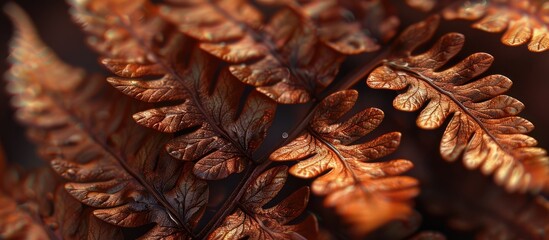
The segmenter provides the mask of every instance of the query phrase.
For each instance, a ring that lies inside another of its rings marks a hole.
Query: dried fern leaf
[[[162,6],[160,12],[164,18],[178,26],[179,31],[198,40],[200,48],[221,59],[230,63],[230,72],[241,81],[255,87],[260,92],[280,103],[290,104],[307,102],[333,81],[343,57],[320,42],[313,24],[307,21],[295,12],[288,9],[283,9],[275,13],[268,23],[263,26],[263,16],[253,5],[244,0],[194,1],[193,2],[174,0]]]
[[[549,189],[549,160],[544,149],[535,147],[537,141],[525,134],[533,130],[533,125],[527,120],[517,116],[524,107],[520,101],[502,94],[508,90],[512,83],[507,77],[500,75],[490,75],[477,80],[471,81],[489,68],[493,60],[491,55],[484,53],[475,53],[454,66],[444,70],[439,70],[442,66],[461,50],[464,43],[464,36],[456,33],[445,34],[430,50],[417,56],[410,53],[431,37],[438,25],[438,17],[433,17],[428,20],[412,26],[402,33],[394,49],[393,57],[389,58],[369,75],[367,82],[368,86],[377,89],[406,90],[392,101],[395,108],[404,111],[416,111],[426,104],[416,121],[418,127],[425,129],[435,129],[441,127],[445,120],[450,117],[449,123],[442,137],[440,151],[445,160],[454,161],[462,156],[465,166],[470,169],[480,168],[485,175],[493,174],[496,182],[511,191],[519,191]]]
[[[134,114],[134,118],[139,124],[163,132],[174,133],[183,133],[169,142],[166,147],[170,155],[183,161],[197,161],[194,170],[194,174],[204,179],[220,179],[244,170],[247,164],[251,163],[253,153],[262,142],[274,116],[276,104],[255,91],[248,95],[240,111],[239,107],[244,88],[216,59],[197,49],[187,52],[181,35],[174,35],[172,40],[165,40],[173,43],[161,49],[154,49],[146,45],[139,45],[152,59],[142,62],[136,62],[126,58],[122,55],[104,59],[102,63],[120,77],[112,77],[107,80],[120,91],[139,100],[154,103],[162,103],[162,106]],[[131,29],[140,29],[145,22],[135,22],[119,17],[119,21],[127,21],[122,23],[114,23],[111,27],[115,29],[123,28],[133,33],[131,41],[138,42],[146,41],[146,37]],[[79,6],[75,9],[85,11],[87,15],[98,14],[107,14],[102,12],[91,13],[93,3],[100,1],[87,1],[84,6]],[[148,5],[143,5],[134,11],[146,10]],[[169,51],[169,56],[162,54]],[[97,19],[103,15],[96,15]],[[170,56],[178,56],[177,59]],[[182,57],[187,60],[181,61]]]
[[[104,57],[115,58],[121,58],[133,62],[145,63],[151,60],[146,48],[158,50],[174,39],[172,36],[173,30],[158,15],[158,10],[150,2],[143,0],[120,0],[112,1],[90,0],[68,0],[72,7],[71,12],[74,21],[81,25],[84,31],[90,33],[87,42],[97,51],[101,53]],[[142,36],[140,41],[136,41],[134,35]],[[136,72],[137,69],[130,69]],[[131,24],[131,30],[128,28]]]
[[[261,0],[258,2],[269,5],[285,5],[313,22],[317,30],[320,40],[325,44],[337,52],[348,55],[357,54],[379,50],[379,42],[387,41],[395,35],[399,22],[398,18],[394,14],[388,2],[381,0],[355,1],[351,0],[288,0],[284,1],[276,0]]]
[[[505,32],[501,39],[502,43],[511,46],[516,46],[528,43],[528,49],[533,52],[541,52],[549,49],[549,18],[547,17],[549,13],[549,2],[544,1],[526,0],[492,0],[488,1],[465,1],[461,4],[451,6],[443,11],[443,16],[447,19],[455,19],[478,20],[472,27],[488,32]]]
[[[101,78],[88,78],[83,71],[64,64],[46,47],[39,40],[29,20],[19,9],[9,11],[17,29],[12,46],[12,66],[8,74],[10,91],[13,95],[18,118],[29,126],[31,136],[35,139],[56,172],[69,182],[64,185],[67,192],[81,202],[96,209],[90,212],[98,218],[109,223],[123,227],[136,227],[151,223],[157,224],[142,237],[148,238],[193,237],[193,228],[202,214],[208,198],[208,189],[206,183],[195,178],[190,167],[160,154],[163,137],[141,127],[125,116],[137,109],[136,105],[113,90]]]
[[[24,211],[18,208],[17,203],[12,199],[4,194],[0,193],[0,204],[3,208],[0,208],[0,217],[3,221],[0,221],[0,239],[29,239],[44,240],[49,239],[47,232],[40,223],[33,219],[31,215]]]
[[[0,150],[0,163],[5,167],[0,169],[0,207],[0,239],[33,239],[42,240],[49,239],[48,228],[42,221],[42,217],[48,217],[52,210],[51,205],[51,199],[46,199],[48,188],[54,188],[56,184],[51,184],[53,181],[52,175],[47,175],[45,171],[37,171],[32,174],[24,174],[12,167],[6,166],[5,159],[3,154]]]
[[[167,144],[166,148],[170,155],[178,159],[186,161],[197,161],[194,170],[194,174],[204,179],[219,179],[224,178],[231,174],[243,171],[253,158],[253,152],[259,147],[273,119],[276,105],[272,101],[256,92],[249,93],[242,109],[239,113],[238,108],[244,89],[228,71],[221,69],[216,60],[199,50],[195,50],[191,56],[192,61],[186,70],[180,69],[181,81],[167,74],[161,78],[149,81],[142,79],[131,79],[116,77],[107,79],[111,84],[124,93],[142,100],[147,100],[151,102],[166,102],[165,98],[154,99],[156,95],[166,96],[183,102],[176,105],[173,104],[136,113],[133,118],[140,124],[164,132],[176,132],[184,130],[191,130],[172,140]],[[169,86],[173,92],[181,93],[168,95],[155,86]]]
[[[373,140],[362,143],[355,142],[373,130],[381,123],[384,114],[380,109],[368,108],[358,113],[346,121],[340,122],[340,118],[353,107],[359,94],[353,90],[336,92],[323,100],[317,108],[307,130],[290,143],[277,150],[270,156],[273,161],[300,161],[289,170],[292,175],[302,178],[312,178],[317,177],[312,184],[312,192],[318,195],[327,196],[324,202],[326,206],[335,208],[338,213],[342,215],[344,220],[349,222],[355,235],[363,235],[392,220],[405,218],[411,212],[410,201],[418,192],[416,180],[410,177],[398,176],[412,167],[412,163],[406,160],[396,160],[374,163],[370,162],[389,154],[397,148],[400,140],[400,133],[394,132],[383,135]]]
[[[123,239],[124,237],[120,228],[117,228],[99,219],[93,215],[94,208],[85,205],[81,203],[73,197],[62,187],[60,187],[55,191],[53,199],[54,207],[55,211],[53,216],[46,222],[55,229],[56,236],[60,239],[72,239],[76,240],[85,239]]]
[[[2,206],[0,210],[0,239],[34,239],[38,240],[47,239],[87,239],[91,237],[95,239],[122,239],[122,231],[100,220],[91,214],[92,209],[82,204],[68,194],[59,178],[49,167],[42,167],[29,172],[13,166],[0,173],[0,202]]]
[[[241,239],[245,238],[254,239],[315,239],[318,232],[318,228],[316,218],[310,215],[304,220],[299,223],[291,225],[288,224],[301,214],[307,206],[309,194],[309,189],[306,187],[301,188],[274,206],[266,209],[262,207],[273,200],[285,184],[287,177],[287,168],[283,166],[270,169],[261,174],[245,192],[240,201],[238,207],[234,213],[226,217],[220,226],[215,231],[211,233],[208,239]]]

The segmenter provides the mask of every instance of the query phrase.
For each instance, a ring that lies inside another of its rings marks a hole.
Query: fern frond
[[[320,91],[333,81],[343,57],[320,42],[317,36],[315,27],[295,12],[288,9],[277,11],[267,24],[263,26],[263,15],[252,4],[245,0],[231,1],[226,0],[216,1],[202,1],[190,2],[173,0],[162,6],[160,12],[164,18],[178,26],[179,31],[198,40],[200,48],[217,57],[231,64],[229,68],[231,73],[242,82],[254,86],[260,92],[278,102],[287,104],[308,102]]]
[[[470,82],[489,68],[493,61],[493,57],[485,53],[476,53],[468,57],[456,65],[444,70],[439,70],[442,66],[461,50],[464,43],[464,36],[456,33],[445,34],[430,50],[417,56],[410,53],[431,37],[438,25],[438,17],[431,17],[430,19],[410,27],[401,34],[394,49],[393,55],[371,73],[366,81],[369,87],[377,89],[406,90],[392,101],[395,108],[404,111],[415,111],[427,104],[418,117],[416,122],[419,127],[425,129],[435,129],[441,127],[445,120],[453,114],[441,140],[440,152],[445,160],[454,161],[462,156],[464,164],[471,169],[480,168],[485,175],[493,174],[497,183],[503,185],[510,191],[549,190],[549,160],[544,149],[535,147],[536,140],[524,134],[533,129],[533,124],[526,120],[517,116],[524,107],[520,101],[502,94],[508,90],[512,83],[507,77],[500,75],[492,75]]]
[[[372,131],[381,123],[384,114],[380,109],[371,108],[365,109],[346,121],[339,123],[340,118],[349,111],[354,105],[358,96],[358,92],[351,90],[336,92],[323,100],[315,111],[307,129],[293,141],[277,150],[270,156],[273,161],[300,161],[290,169],[290,173],[301,178],[312,178],[317,177],[312,184],[312,192],[321,196],[326,196],[325,205],[329,207],[334,207],[344,220],[350,222],[355,235],[363,235],[392,220],[406,218],[411,212],[410,201],[418,192],[416,180],[410,177],[398,176],[412,167],[412,163],[406,160],[396,160],[384,162],[368,163],[391,153],[397,148],[400,140],[400,132],[388,133],[368,142],[356,143],[357,140]]]
[[[30,133],[38,143],[44,155],[56,172],[69,182],[64,185],[67,192],[83,203],[96,209],[90,212],[101,220],[123,227],[136,227],[151,223],[157,224],[146,233],[146,237],[193,237],[193,228],[202,214],[208,197],[208,188],[205,182],[200,181],[192,175],[191,168],[162,155],[159,150],[163,144],[163,136],[139,127],[127,114],[139,108],[133,103],[112,89],[100,78],[88,78],[82,70],[74,68],[61,62],[49,49],[40,42],[29,20],[19,8],[15,7],[9,11],[17,30],[12,46],[12,67],[9,72],[9,88],[14,97],[18,116],[30,129]]]
[[[285,184],[287,176],[287,168],[283,166],[273,168],[266,171],[260,175],[255,180],[251,187],[246,190],[239,203],[238,207],[234,213],[226,217],[223,222],[207,239],[240,239],[248,237],[250,239],[315,239],[318,232],[318,227],[316,222],[316,218],[311,215],[301,222],[293,225],[288,224],[300,215],[305,209],[308,203],[309,189],[306,187],[300,189],[276,205],[266,209],[262,207],[270,202],[279,192]]]
[[[473,24],[473,27],[488,32],[505,32],[501,38],[501,42],[510,46],[516,46],[528,43],[528,49],[533,52],[541,52],[549,49],[549,19],[546,17],[549,6],[549,2],[544,1],[526,0],[492,0],[488,1],[465,1],[461,4],[451,6],[444,10],[443,15],[446,19],[453,19],[480,20]]]
[[[393,37],[399,24],[399,20],[395,15],[393,10],[388,2],[380,0],[357,1],[349,0],[287,0],[283,1],[273,0],[259,0],[260,3],[270,6],[275,6],[279,5],[288,7],[305,18],[314,25],[320,40],[326,45],[336,51],[346,55],[359,54],[378,50],[380,43],[388,40]]]
[[[273,119],[276,105],[256,92],[252,92],[248,96],[243,109],[239,112],[240,99],[244,89],[217,60],[197,49],[189,52],[178,43],[168,49],[173,56],[184,56],[189,61],[183,62],[168,58],[145,45],[139,45],[153,59],[145,63],[134,62],[130,59],[119,58],[102,60],[104,64],[121,77],[112,77],[107,80],[120,91],[139,100],[157,103],[164,103],[163,106],[137,113],[133,116],[139,124],[164,132],[186,132],[167,143],[166,149],[170,155],[180,160],[197,161],[193,173],[204,179],[220,179],[234,173],[242,172],[248,164],[252,163],[252,154],[262,141]],[[130,29],[139,28],[143,22],[130,22],[123,23],[126,31],[134,33],[131,41],[142,42],[144,37]],[[89,10],[91,5],[77,7]],[[121,28],[120,24],[111,25],[116,29]],[[138,9],[146,8],[145,4]],[[95,1],[90,1],[86,4],[91,4]],[[183,36],[174,36],[179,39]]]

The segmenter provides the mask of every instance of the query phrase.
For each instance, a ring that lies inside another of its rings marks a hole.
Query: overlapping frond
[[[189,2],[173,0],[161,7],[161,14],[172,23],[176,24],[181,32],[198,40],[200,48],[230,63],[230,72],[241,81],[255,87],[260,92],[280,103],[304,103],[309,101],[333,81],[345,54],[355,54],[374,51],[378,49],[377,41],[390,39],[399,21],[389,13],[388,6],[380,1],[346,1],[326,0],[304,1],[275,1],[265,0],[257,2],[269,6],[281,5],[286,6],[277,10],[272,17],[265,19],[264,14],[253,4],[245,0],[233,1],[224,0],[218,1],[201,1]]]
[[[511,46],[516,46],[528,43],[528,49],[533,52],[541,52],[549,49],[549,2],[545,1],[527,0],[490,0],[488,1],[463,1],[463,3],[451,6],[443,11],[443,16],[447,19],[455,19],[478,20],[472,27],[488,32],[501,32],[505,31],[501,39],[502,43]]]
[[[288,9],[283,9],[275,13],[268,23],[264,24],[263,14],[254,6],[246,0],[197,1],[191,2],[174,0],[161,7],[161,15],[176,25],[181,32],[198,40],[200,48],[230,63],[230,72],[242,82],[254,86],[260,92],[280,103],[304,103],[309,101],[320,91],[333,81],[342,60],[342,56],[320,42],[317,36],[316,29],[311,22],[307,22],[297,13]]]
[[[317,30],[317,34],[322,42],[337,52],[348,55],[374,51],[379,48],[379,44],[390,39],[396,32],[399,21],[391,7],[387,1],[379,0],[358,1],[346,0],[287,0],[283,1],[271,0],[260,0],[260,2],[270,6],[275,5],[283,5],[288,7],[313,23]]]
[[[293,225],[289,223],[297,218],[305,209],[308,203],[309,189],[305,187],[298,190],[274,206],[269,208],[264,208],[265,205],[275,198],[285,184],[287,177],[287,168],[282,166],[270,169],[261,174],[245,192],[239,202],[238,207],[234,213],[226,217],[220,227],[210,234],[209,239],[240,239],[244,238],[255,239],[315,239],[318,232],[318,228],[315,217],[310,215],[304,220],[299,223]]]
[[[63,187],[59,178],[51,168],[43,167],[30,171],[26,171],[14,164],[10,164],[7,168],[0,171],[0,201],[2,208],[0,208],[0,239],[23,239],[42,240],[58,238],[67,239],[89,239],[89,237],[96,237],[93,239],[118,239],[122,237],[120,230],[98,219],[90,213],[92,209],[85,206],[69,195]]]
[[[195,178],[190,167],[161,154],[162,136],[142,128],[135,124],[128,114],[137,109],[136,105],[113,90],[100,78],[87,77],[83,71],[64,64],[46,47],[38,39],[28,19],[18,8],[14,8],[10,13],[17,27],[17,32],[12,45],[12,66],[9,72],[9,88],[14,97],[18,118],[30,128],[29,132],[33,139],[38,142],[43,156],[50,161],[52,168],[60,175],[68,181],[64,187],[71,196],[94,209],[85,211],[106,222],[123,227],[136,227],[151,223],[157,224],[142,237],[154,238],[175,237],[193,237],[193,228],[202,214],[208,197],[207,184]],[[77,228],[76,232],[94,227],[89,225]],[[89,219],[84,213],[78,213],[79,218]],[[73,218],[75,213],[70,212],[65,216]],[[90,220],[87,224],[98,224]]]
[[[162,132],[182,133],[167,143],[166,149],[172,157],[187,161],[197,161],[194,170],[194,174],[204,179],[221,179],[233,173],[241,172],[252,160],[252,154],[261,143],[274,116],[275,104],[255,91],[248,94],[242,109],[239,110],[240,103],[244,88],[217,60],[198,49],[190,50],[184,47],[182,35],[174,36],[173,44],[169,44],[164,50],[152,48],[144,44],[138,46],[151,58],[144,62],[137,62],[122,56],[104,59],[103,63],[116,74],[121,77],[108,78],[109,82],[123,93],[142,101],[162,104],[162,106],[134,114],[135,120],[140,124]],[[140,21],[134,22],[127,20],[123,25],[126,31],[133,33],[132,41],[140,42],[146,37],[131,29],[142,29]],[[91,12],[92,3],[101,1],[89,1],[87,5],[78,7]],[[121,23],[113,23],[112,28],[119,29]],[[102,11],[88,14],[97,14],[101,17]],[[119,17],[120,22],[126,18]],[[143,5],[138,10],[147,7]]]
[[[416,121],[419,127],[425,129],[435,129],[441,127],[446,119],[451,118],[441,140],[440,152],[445,160],[454,161],[462,156],[464,164],[471,169],[480,168],[485,175],[493,174],[497,183],[503,185],[510,191],[519,191],[549,189],[549,160],[545,150],[536,147],[536,140],[526,135],[534,126],[527,120],[517,116],[524,107],[520,101],[502,94],[508,90],[512,83],[507,77],[500,75],[490,75],[477,80],[471,81],[489,68],[493,60],[491,55],[484,53],[475,53],[454,66],[441,70],[442,66],[461,50],[464,43],[464,36],[456,33],[445,34],[430,50],[414,56],[410,53],[431,37],[438,25],[438,17],[432,17],[428,20],[412,26],[402,33],[391,57],[369,75],[367,82],[368,86],[377,89],[406,90],[392,101],[395,108],[405,111],[416,111],[426,104]]]
[[[270,156],[273,161],[300,161],[290,169],[290,173],[301,178],[316,178],[312,184],[312,192],[322,196],[326,196],[325,205],[336,209],[351,226],[356,235],[362,235],[392,220],[405,218],[411,212],[410,201],[418,192],[416,180],[410,177],[398,176],[412,167],[412,163],[406,160],[396,160],[381,162],[372,162],[393,152],[397,147],[400,141],[400,133],[394,132],[383,135],[373,140],[362,143],[356,143],[359,139],[373,130],[381,123],[384,114],[380,109],[368,108],[358,113],[346,121],[340,122],[340,118],[354,107],[358,94],[354,89],[334,93],[322,101],[315,111],[307,130],[290,143],[277,150]]]
[[[20,176],[18,172],[14,169],[10,169],[6,164],[1,145],[0,147],[0,207],[0,220],[0,239],[31,239],[44,240],[49,238],[47,226],[43,225],[40,218],[43,212],[46,217],[50,213],[51,209],[50,202],[51,199],[40,199],[43,201],[37,201],[41,196],[35,196],[42,193],[45,195],[47,191],[39,192],[34,191],[42,189],[54,180],[49,176],[42,178],[41,176],[43,171],[39,172],[34,176],[27,178]],[[39,180],[46,180],[41,182],[36,181],[32,181],[32,177]],[[23,189],[23,191],[17,191],[14,189]],[[37,183],[43,183],[37,187]]]

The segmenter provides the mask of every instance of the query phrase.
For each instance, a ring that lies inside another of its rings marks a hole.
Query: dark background
[[[462,59],[475,52],[484,51],[496,56],[494,64],[486,74],[502,74],[513,80],[514,84],[508,94],[522,101],[527,106],[521,116],[531,121],[537,128],[529,135],[539,140],[539,147],[549,149],[549,52],[539,53],[530,53],[525,45],[518,47],[509,47],[500,43],[501,34],[492,34],[469,28],[470,22],[462,21],[444,21],[438,31],[437,36],[450,32],[461,32],[467,37],[464,49],[455,59]],[[73,65],[82,67],[92,72],[102,72],[109,75],[98,63],[96,54],[86,46],[83,35],[78,26],[71,21],[66,3],[60,0],[16,0],[32,17],[44,42],[56,52],[61,59]],[[372,90],[367,88],[362,80],[356,87],[361,93],[359,108],[366,106],[374,106],[383,109],[387,116],[380,130],[376,130],[375,135],[391,131],[402,131],[403,135],[401,146],[392,158],[403,157],[410,159],[418,166],[422,163],[437,164],[443,169],[447,164],[438,158],[427,160],[438,152],[438,142],[444,128],[434,131],[418,130],[414,123],[418,113],[402,113],[392,109],[391,103],[395,93],[388,91]],[[23,127],[13,121],[13,110],[9,105],[9,99],[5,91],[3,80],[0,84],[0,141],[4,147],[9,160],[29,166],[38,165],[42,162],[35,157],[34,146],[25,139]],[[0,14],[0,72],[5,72],[8,66],[7,59],[8,42],[12,32],[11,26],[5,15]],[[405,6],[399,1],[395,0],[401,17],[401,28],[421,19],[425,16]],[[433,171],[427,168],[416,167],[412,175],[425,176],[424,171]],[[277,133],[272,135],[267,143],[281,135]],[[284,118],[284,112],[279,111],[277,119]],[[420,150],[426,146],[431,148],[432,152]],[[454,168],[462,164],[451,164]],[[0,1],[2,7],[7,1]],[[472,173],[477,177],[481,174]],[[292,108],[286,106],[282,109]],[[355,58],[356,62],[361,58]]]

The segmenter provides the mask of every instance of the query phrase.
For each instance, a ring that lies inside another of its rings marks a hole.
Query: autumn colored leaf
[[[260,0],[259,2],[270,5],[284,5],[289,7],[293,10],[312,21],[317,29],[318,36],[322,42],[336,51],[343,54],[349,55],[375,51],[379,49],[379,43],[386,41],[394,36],[399,23],[398,19],[387,2],[382,0],[357,1],[347,0],[288,0],[284,1],[274,0]]]
[[[8,168],[2,147],[0,144],[0,207],[0,220],[0,239],[29,239],[44,240],[49,238],[46,227],[41,224],[41,219],[36,219],[37,213],[42,209],[37,209],[40,203],[33,202],[29,198],[26,194],[37,188],[34,181],[27,179],[20,181],[18,172],[13,169]],[[29,181],[28,188],[20,182]],[[20,203],[31,202],[26,207]],[[17,191],[13,189],[23,189],[23,191]],[[45,180],[52,180],[46,177]],[[51,181],[47,181],[43,183],[48,183]]]
[[[158,238],[167,237],[192,237],[194,226],[202,215],[208,196],[207,184],[195,178],[191,171],[192,167],[171,159],[160,152],[164,137],[140,127],[125,114],[138,109],[137,105],[110,88],[103,80],[95,78],[87,78],[82,70],[74,68],[63,63],[47,48],[38,39],[29,20],[18,8],[14,8],[11,15],[18,29],[12,45],[12,67],[9,73],[9,89],[14,96],[19,119],[29,126],[32,138],[39,142],[44,155],[56,172],[68,181],[64,187],[69,194],[81,202],[96,209],[89,212],[99,219],[121,227],[136,227],[151,223],[157,224],[142,237]],[[77,229],[88,229],[94,226],[88,225]],[[64,215],[75,217],[73,213]],[[79,214],[84,220],[89,218]],[[66,98],[59,98],[62,93]],[[64,80],[60,85],[58,79]],[[89,224],[97,224],[90,220]]]
[[[544,1],[524,0],[492,0],[488,1],[465,1],[461,4],[450,6],[443,11],[443,16],[447,19],[455,19],[478,20],[472,27],[488,32],[505,32],[501,39],[502,43],[511,46],[516,46],[528,43],[528,49],[533,52],[541,52],[549,49],[549,33],[547,29],[549,26],[549,19],[547,15],[549,12],[549,2]]]
[[[449,116],[451,118],[441,140],[440,152],[445,160],[454,161],[462,156],[464,164],[470,169],[480,168],[485,175],[493,174],[496,182],[504,186],[510,191],[519,191],[549,189],[549,160],[545,150],[536,147],[536,140],[524,134],[533,129],[533,125],[527,120],[517,116],[524,107],[520,101],[502,94],[508,90],[512,83],[507,77],[500,75],[490,75],[477,80],[471,81],[489,68],[493,61],[493,57],[485,53],[475,53],[454,66],[444,70],[439,70],[448,61],[461,50],[464,43],[464,36],[456,33],[445,34],[430,50],[414,56],[410,53],[430,38],[438,25],[438,17],[431,17],[430,19],[410,27],[401,34],[392,57],[385,60],[382,66],[375,69],[369,76],[367,82],[368,86],[377,89],[406,90],[392,101],[395,108],[404,111],[416,111],[428,103],[421,112],[416,122],[419,127],[425,129],[435,129],[440,127]]]
[[[358,96],[357,92],[352,89],[335,93],[324,99],[316,109],[307,129],[293,141],[277,150],[270,156],[273,161],[300,161],[290,169],[290,173],[301,178],[312,178],[317,177],[312,184],[312,192],[325,197],[325,206],[334,207],[338,213],[342,215],[344,220],[351,223],[353,232],[357,235],[363,235],[392,220],[406,217],[411,212],[410,205],[410,199],[418,194],[417,181],[412,178],[398,175],[406,171],[412,167],[412,163],[406,160],[395,160],[383,162],[370,162],[389,154],[397,148],[400,140],[400,133],[394,132],[383,135],[373,140],[362,143],[355,142],[376,128],[381,122],[383,118],[383,113],[380,109],[368,108],[358,113],[346,121],[340,122],[340,118],[348,112],[354,105]]]
[[[483,75],[495,59],[487,53],[475,53],[460,61],[456,58],[464,44],[464,36],[456,32],[444,35],[428,49],[420,46],[431,40],[438,26],[439,16],[432,16],[402,31],[397,28],[401,19],[404,24],[421,12],[397,14],[395,10],[406,5],[424,11],[441,14],[447,19],[475,19],[474,27],[491,32],[505,32],[501,41],[511,46],[529,43],[530,51],[547,51],[547,2],[530,0],[486,0],[482,1],[418,0],[395,1],[375,0],[68,0],[73,18],[87,34],[88,44],[100,55],[100,63],[114,75],[105,79],[64,63],[42,43],[25,13],[12,2],[3,7],[15,25],[5,86],[14,111],[13,117],[26,127],[27,136],[34,144],[24,156],[36,154],[40,160],[7,159],[0,153],[0,239],[374,239],[442,239],[469,236],[481,239],[546,239],[549,232],[549,156],[528,134],[535,126],[519,115],[525,104],[505,94],[513,83],[502,75]],[[358,91],[348,89],[365,77],[370,88],[396,90],[393,106],[400,111],[420,111],[415,127],[405,123],[414,114],[392,115],[389,124],[405,132],[400,154],[411,160],[385,160],[401,143],[401,133],[369,134],[384,129],[380,127],[385,114],[378,108],[364,108],[394,97],[380,92],[376,98],[357,105]],[[0,140],[9,144],[9,154],[19,151],[19,143],[11,128]],[[447,124],[441,139],[421,136],[416,129],[438,129]],[[0,119],[2,127],[11,126],[11,121]],[[438,158],[456,162],[459,158],[464,163],[448,164]],[[414,166],[411,177],[403,175]],[[316,195],[309,204],[310,191]]]
[[[82,26],[84,31],[89,32],[91,36],[87,40],[91,46],[105,57],[114,58],[122,58],[132,62],[146,63],[151,60],[144,46],[153,49],[160,49],[166,45],[169,45],[169,41],[175,39],[169,36],[171,31],[168,25],[159,17],[157,8],[149,2],[145,0],[117,0],[113,1],[93,0],[68,0],[73,10],[71,13],[74,20]],[[137,42],[134,35],[141,35],[141,40]],[[127,71],[131,70],[136,71],[139,69],[127,69]],[[131,26],[132,31],[127,30]]]
[[[307,206],[309,194],[309,189],[305,187],[298,190],[274,206],[266,209],[263,207],[268,203],[275,198],[286,182],[287,174],[287,168],[283,166],[269,169],[257,177],[252,185],[246,190],[239,203],[237,210],[226,218],[220,226],[215,231],[211,233],[208,239],[240,239],[244,238],[255,239],[315,239],[318,229],[316,218],[311,215],[301,222],[293,225],[288,224],[301,214]]]
[[[172,133],[183,132],[169,142],[166,147],[169,154],[177,159],[196,162],[193,173],[203,179],[221,179],[231,174],[241,172],[251,161],[253,152],[261,143],[274,116],[275,104],[256,92],[248,93],[242,111],[238,110],[244,88],[216,59],[197,49],[188,52],[184,47],[183,35],[173,36],[174,40],[165,50],[171,54],[162,54],[164,49],[152,49],[145,44],[140,46],[152,60],[143,63],[124,58],[106,58],[102,60],[103,64],[120,77],[112,77],[107,80],[123,93],[142,101],[156,103],[168,103],[152,109],[136,113],[133,118],[140,124],[162,132]],[[126,28],[140,28],[141,21],[133,23],[125,23]],[[147,37],[136,33],[133,37],[133,41],[140,42]],[[190,62],[177,62],[173,56],[185,56]],[[113,24],[114,29],[120,28],[119,24]],[[87,11],[92,10],[88,4]]]
[[[121,232],[106,223],[101,221],[91,214],[91,209],[84,206],[66,192],[59,179],[50,167],[43,167],[30,171],[25,171],[20,167],[11,165],[0,173],[0,202],[2,206],[0,210],[0,239],[32,239],[41,240],[57,238],[61,239],[87,239],[91,237],[95,239],[118,239],[122,237]],[[88,208],[87,212],[82,212],[84,208]]]
[[[244,86],[239,84],[229,72],[221,69],[217,61],[199,50],[195,50],[192,55],[193,62],[177,76],[184,79],[176,79],[170,74],[166,74],[162,78],[151,80],[114,77],[107,79],[111,84],[124,93],[140,100],[151,102],[165,102],[169,100],[177,100],[182,102],[175,105],[169,105],[140,112],[135,114],[134,119],[140,124],[164,132],[178,132],[191,129],[169,142],[166,147],[169,154],[178,159],[189,161],[197,161],[194,170],[195,174],[204,179],[219,179],[224,178],[233,173],[241,172],[252,160],[252,153],[259,147],[274,116],[275,104],[256,92],[250,93],[245,101],[242,111],[238,112],[241,97],[244,91]]]
[[[5,195],[0,192],[0,203],[2,207],[0,210],[0,218],[3,219],[0,223],[0,238],[5,239],[28,239],[45,240],[49,238],[46,232],[40,224],[35,220],[27,213],[18,208],[17,203],[12,199]]]
[[[313,24],[305,20],[297,13],[288,9],[283,9],[275,13],[266,25],[261,25],[264,20],[262,14],[252,5],[245,0],[231,1],[227,0],[213,1],[199,1],[191,2],[172,0],[161,7],[160,12],[164,18],[178,26],[179,31],[198,40],[200,48],[221,59],[230,63],[230,72],[241,81],[255,87],[260,92],[280,103],[290,104],[308,102],[318,93],[332,82],[339,69],[343,56],[337,53],[320,42],[317,36],[317,31]]]

